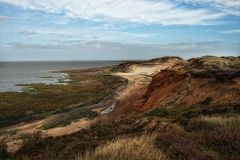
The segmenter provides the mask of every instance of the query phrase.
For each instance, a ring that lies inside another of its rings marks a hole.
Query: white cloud
[[[182,2],[194,4],[198,5],[202,5],[206,7],[211,8],[215,10],[219,11],[223,13],[239,16],[240,16],[240,0],[175,0],[178,2]]]
[[[148,24],[150,23],[167,25],[176,24],[181,24],[192,25],[209,23],[211,21],[219,18],[225,14],[215,13],[205,9],[192,9],[180,7],[175,5],[172,1],[168,0],[155,1],[145,0],[129,0],[125,1],[121,0],[47,0],[49,1],[43,0],[0,0],[0,2],[4,2],[22,7],[26,9],[38,10],[51,13],[65,13],[67,17],[76,18],[80,18],[98,21],[107,20],[120,20],[129,22],[140,23],[144,23]]]

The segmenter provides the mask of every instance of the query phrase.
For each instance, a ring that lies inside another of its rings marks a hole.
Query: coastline
[[[59,61],[55,61],[51,62],[8,62],[0,63],[1,67],[0,68],[0,81],[1,83],[0,92],[12,92],[17,91],[17,92],[21,91],[21,87],[18,86],[23,85],[40,83],[51,84],[58,84],[59,82],[63,82],[63,80],[67,81],[66,80],[67,75],[65,75],[64,71],[73,70],[85,70],[91,68],[96,68],[106,66],[116,65],[120,63],[120,61],[72,61],[64,61],[58,62]]]
[[[0,96],[2,97],[3,101],[1,102],[3,111],[0,116],[1,122],[0,124],[1,128],[10,125],[20,123],[22,120],[27,122],[32,121],[46,117],[49,115],[57,114],[63,112],[67,112],[74,108],[82,107],[91,105],[96,104],[105,98],[113,96],[113,94],[118,86],[122,86],[121,85],[126,82],[120,78],[109,74],[109,70],[114,66],[110,66],[104,67],[76,70],[65,70],[57,71],[55,72],[67,74],[70,81],[67,82],[67,85],[62,85],[62,83],[56,84],[44,84],[40,83],[36,84],[24,84],[25,88],[26,87],[24,92],[0,92]],[[15,108],[14,106],[18,106],[18,108],[24,107],[19,110],[16,108],[17,113],[12,113],[7,110],[11,109],[11,106]],[[45,108],[43,105],[46,105],[46,110]],[[112,86],[109,85],[111,82]]]

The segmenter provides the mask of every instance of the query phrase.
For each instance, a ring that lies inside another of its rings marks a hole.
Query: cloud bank
[[[213,12],[210,10],[202,8],[197,9],[193,9],[184,7],[180,7],[176,2],[169,0],[163,0],[159,1],[153,0],[129,0],[125,1],[119,0],[86,0],[82,1],[74,0],[34,0],[0,0],[2,2],[14,5],[19,6],[25,9],[36,10],[50,13],[59,14],[63,14],[70,18],[79,18],[97,21],[106,21],[110,20],[123,21],[134,23],[153,24],[170,25],[179,24],[192,25],[203,24],[208,23],[225,15],[224,13]],[[196,2],[192,0],[188,0],[182,1],[178,0],[179,2],[198,3],[203,3],[203,1],[197,0]],[[232,3],[226,3],[230,7],[236,4],[239,6],[238,3],[234,3],[232,0]],[[223,2],[218,4],[225,3]]]

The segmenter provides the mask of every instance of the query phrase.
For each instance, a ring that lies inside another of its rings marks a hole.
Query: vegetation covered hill
[[[97,88],[92,91],[98,95],[102,92],[112,95],[105,99],[103,97],[100,104],[96,105],[88,104],[72,107],[71,111],[67,110],[49,116],[50,118],[24,125],[11,126],[2,130],[0,153],[1,159],[51,159],[104,160],[226,160],[240,160],[240,112],[240,57],[220,57],[206,56],[204,57],[186,60],[176,57],[165,57],[148,61],[136,62],[127,62],[111,68],[102,70],[98,70],[91,72],[92,78],[99,80],[93,75],[98,75],[101,83]],[[8,152],[14,142],[20,143],[19,148],[9,154]],[[113,111],[106,114],[102,114],[104,109],[109,109],[110,106]],[[38,129],[34,128],[33,132],[27,132],[32,127],[37,125]],[[90,91],[81,93],[83,95],[89,96]],[[69,118],[67,122],[61,123],[62,121],[65,117]],[[77,82],[74,87],[82,88]],[[56,132],[64,132],[64,134],[56,134]],[[127,84],[123,79],[128,80]],[[80,103],[80,99],[75,102]],[[61,91],[61,85],[58,89]],[[52,123],[56,121],[60,123]],[[98,96],[93,95],[93,98]]]

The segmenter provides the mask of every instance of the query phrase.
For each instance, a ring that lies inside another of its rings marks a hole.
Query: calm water
[[[21,87],[15,85],[18,84],[41,83],[52,84],[57,83],[59,79],[63,78],[67,78],[65,73],[52,73],[55,71],[65,70],[80,69],[96,68],[97,67],[107,66],[119,64],[121,62],[111,61],[76,61],[72,62],[66,61],[68,62],[0,62],[0,92],[11,91],[21,91]]]

